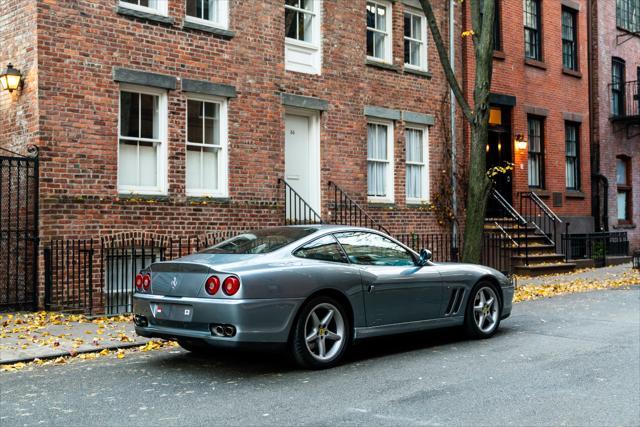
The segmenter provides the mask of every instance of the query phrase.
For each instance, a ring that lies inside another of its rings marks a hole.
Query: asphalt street
[[[197,357],[178,349],[128,355],[125,359],[105,358],[0,374],[0,426],[39,425],[91,426],[157,425],[364,425],[640,425],[640,288],[635,288],[570,295],[516,304],[513,316],[503,322],[500,332],[491,340],[467,341],[457,329],[366,341],[353,350],[344,364],[331,370],[315,372],[298,370],[281,355],[212,353],[211,357]]]

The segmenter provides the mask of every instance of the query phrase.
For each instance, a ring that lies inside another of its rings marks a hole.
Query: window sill
[[[185,20],[183,24],[183,29],[197,30],[213,34],[218,35],[222,37],[230,39],[235,36],[235,32],[230,30],[220,28],[187,20]]]
[[[165,24],[174,25],[174,19],[168,16],[159,13],[155,13],[147,12],[123,6],[118,6],[116,11],[118,14],[146,20],[160,23]]]
[[[370,59],[367,59],[365,63],[366,65],[392,71],[399,72],[401,72],[400,71],[399,67],[389,63],[378,61]]]
[[[525,58],[524,63],[529,66],[540,69],[545,70],[547,69],[547,65],[544,62],[527,58]]]
[[[493,58],[497,60],[501,60],[502,61],[506,59],[506,56],[504,52],[502,51],[494,50],[493,53]]]
[[[123,193],[119,193],[117,197],[121,201],[132,201],[130,202],[139,201],[148,201],[165,202],[170,201],[169,196],[165,195],[141,194]]]
[[[430,205],[429,200],[423,199],[407,199],[406,202],[406,206],[409,208],[421,208],[425,209],[429,208]]]
[[[384,198],[378,198],[368,196],[368,206],[371,208],[393,208],[395,207],[395,203],[392,199]]]
[[[413,68],[404,67],[403,71],[404,71],[405,74],[411,74],[427,78],[427,79],[431,79],[432,77],[432,73],[428,71],[422,70],[413,69]]]
[[[566,190],[565,196],[567,197],[565,198],[584,199],[586,198],[586,196],[582,191],[578,190]]]
[[[578,78],[582,78],[583,75],[582,74],[580,71],[569,69],[563,67],[562,73],[566,75],[567,75]]]
[[[217,203],[218,204],[227,204],[231,202],[231,199],[227,196],[217,196],[195,195],[191,195],[187,194],[187,202],[195,204]]]
[[[635,229],[636,227],[636,225],[632,223],[618,223],[618,224],[613,226],[614,229]]]

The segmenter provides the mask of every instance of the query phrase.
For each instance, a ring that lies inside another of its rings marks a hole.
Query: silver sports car
[[[370,229],[342,226],[314,225],[269,228],[246,232],[200,252],[173,261],[153,263],[135,277],[134,316],[136,333],[143,336],[176,339],[184,349],[196,352],[208,350],[212,347],[281,346],[288,348],[299,365],[310,368],[325,368],[337,364],[354,340],[371,337],[443,327],[461,325],[472,338],[487,338],[495,333],[501,321],[511,314],[514,287],[512,281],[500,272],[484,266],[450,263],[433,263],[428,249],[417,253],[385,234]]]

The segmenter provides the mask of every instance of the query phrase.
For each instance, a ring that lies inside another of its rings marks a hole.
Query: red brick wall
[[[286,92],[328,99],[330,109],[321,116],[321,170],[323,191],[329,180],[335,181],[366,207],[366,119],[363,114],[365,104],[433,114],[441,121],[440,110],[446,87],[435,49],[429,44],[430,79],[402,73],[402,2],[393,3],[393,55],[396,71],[365,66],[365,0],[350,2],[323,1],[323,65],[321,77],[284,71],[284,14],[282,1],[232,1],[230,9],[230,29],[236,32],[231,40],[195,30],[182,30],[184,1],[169,1],[169,15],[175,19],[175,25],[157,24],[116,14],[116,0],[104,0],[93,2],[38,2],[39,103],[42,140],[42,231],[45,238],[56,236],[87,236],[125,230],[142,229],[195,235],[209,230],[281,223],[283,197],[275,185],[284,172],[284,112],[279,93]],[[169,128],[168,198],[149,202],[122,201],[117,195],[117,154],[118,84],[112,80],[113,66],[234,85],[239,95],[229,101],[229,200],[196,205],[184,196],[185,95],[179,90],[168,92]],[[370,213],[396,232],[443,231],[433,214],[404,206],[404,142],[402,122],[395,122],[395,206],[382,208],[370,207]],[[430,128],[431,192],[436,191],[445,141],[440,125]],[[331,196],[325,190],[323,207]]]
[[[600,171],[609,181],[608,201],[609,231],[627,231],[632,248],[640,249],[640,126],[636,125],[627,135],[626,129],[611,122],[610,91],[609,85],[612,78],[612,58],[617,57],[626,61],[626,81],[637,81],[637,70],[640,65],[640,37],[626,36],[616,28],[616,2],[596,1],[593,19],[597,25],[593,41],[594,58],[597,62],[597,67],[594,71],[594,90],[596,114],[594,140],[599,145]],[[632,224],[619,224],[617,217],[616,157],[626,156],[631,158],[633,208]],[[620,34],[623,38],[617,39]]]
[[[0,64],[0,70],[4,71],[8,64],[12,63],[16,69],[20,70],[24,79],[24,85],[22,89],[11,93],[7,91],[0,91],[0,147],[24,154],[27,144],[37,144],[38,130],[38,109],[37,90],[38,86],[36,40],[36,0],[0,0]],[[0,155],[10,155],[1,150]]]
[[[581,8],[578,14],[578,45],[579,67],[582,77],[576,77],[563,73],[561,31],[561,1],[542,0],[542,49],[543,61],[542,68],[525,64],[523,17],[523,0],[499,0],[502,50],[494,56],[494,68],[491,91],[495,93],[515,96],[517,100],[512,112],[512,143],[516,134],[523,134],[528,140],[527,107],[536,107],[549,110],[544,125],[544,140],[545,188],[538,192],[546,203],[561,217],[591,217],[591,202],[589,150],[589,125],[586,0],[579,0]],[[563,117],[564,112],[581,114],[583,120],[580,130],[580,145],[581,193],[578,198],[568,196],[566,189],[565,166],[565,121]],[[514,201],[518,192],[528,191],[528,150],[520,151],[513,147],[514,159],[513,187]],[[465,89],[467,94],[472,95],[475,72],[471,37],[464,39]],[[463,29],[471,29],[470,10],[466,1]],[[555,192],[562,192],[562,206],[552,206],[551,194]]]

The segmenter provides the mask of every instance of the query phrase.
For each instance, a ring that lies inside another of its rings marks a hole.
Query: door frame
[[[285,107],[284,122],[284,131],[285,135],[284,148],[284,159],[285,163],[284,168],[286,178],[286,115],[302,116],[309,119],[309,157],[308,162],[309,180],[312,191],[312,195],[311,199],[305,201],[320,215],[322,206],[321,171],[320,126],[320,112],[315,110],[291,107]]]

